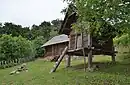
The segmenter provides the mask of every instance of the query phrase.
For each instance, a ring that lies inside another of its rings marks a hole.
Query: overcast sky
[[[50,21],[58,18],[63,19],[64,15],[63,16],[60,12],[63,8],[67,6],[66,3],[63,3],[63,0],[0,0],[0,22],[12,22],[16,24],[18,24],[24,26],[30,26],[34,24],[38,25],[39,24],[44,21]]]

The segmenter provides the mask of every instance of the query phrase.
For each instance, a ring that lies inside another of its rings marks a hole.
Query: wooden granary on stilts
[[[68,35],[69,39],[69,43],[63,51],[59,58],[54,67],[51,71],[51,72],[55,72],[61,61],[66,54],[69,55],[68,60],[68,67],[70,64],[70,60],[72,55],[80,56],[84,56],[84,66],[86,71],[86,57],[88,57],[88,68],[91,68],[92,66],[92,59],[93,55],[107,55],[112,56],[112,61],[115,62],[115,53],[113,44],[113,40],[112,38],[108,36],[109,37],[102,37],[101,40],[105,42],[102,43],[99,43],[99,40],[95,37],[93,35],[91,39],[90,36],[88,34],[84,33],[79,33],[75,32],[75,30],[71,28],[73,23],[75,23],[77,19],[76,13],[75,12],[71,14],[66,13],[64,20],[61,26],[60,32],[61,34],[65,34]]]

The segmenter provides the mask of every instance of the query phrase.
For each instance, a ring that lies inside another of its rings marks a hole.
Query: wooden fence
[[[0,69],[8,68],[14,66],[27,62],[35,60],[35,58],[33,57],[28,57],[24,58],[20,58],[12,60],[4,61],[6,60],[0,61]]]

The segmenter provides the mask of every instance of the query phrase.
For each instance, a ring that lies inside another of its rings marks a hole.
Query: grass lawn
[[[20,74],[10,75],[9,74],[12,70],[16,69],[18,66],[10,68],[0,70],[0,85],[130,85],[130,64],[126,64],[119,63],[115,64],[107,63],[110,62],[110,57],[102,56],[100,57],[98,56],[94,58],[94,64],[98,64],[100,68],[99,69],[99,70],[92,72],[84,72],[83,67],[83,58],[79,60],[73,60],[71,65],[73,66],[65,69],[65,62],[63,61],[62,63],[55,73],[49,73],[54,63],[41,60],[42,59],[39,59],[35,61],[27,63],[27,66],[29,70],[28,72],[21,72]]]

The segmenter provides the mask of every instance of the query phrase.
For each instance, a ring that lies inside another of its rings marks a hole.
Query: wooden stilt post
[[[113,51],[111,58],[112,58],[112,62],[115,63],[116,62],[115,57],[115,52],[114,54],[115,49],[113,45],[112,49],[112,53]]]
[[[77,49],[77,34],[75,34],[75,45],[74,49]]]
[[[91,34],[88,33],[88,51],[89,49],[88,56],[88,70],[91,70],[92,64],[92,48],[91,50],[92,46],[92,38]]]
[[[85,53],[84,46],[83,33],[82,31],[81,35],[82,43],[82,48],[84,60],[84,71],[86,71],[86,63],[87,65],[86,60]]]
[[[71,63],[71,56],[70,55],[66,55],[66,67],[70,67]]]

